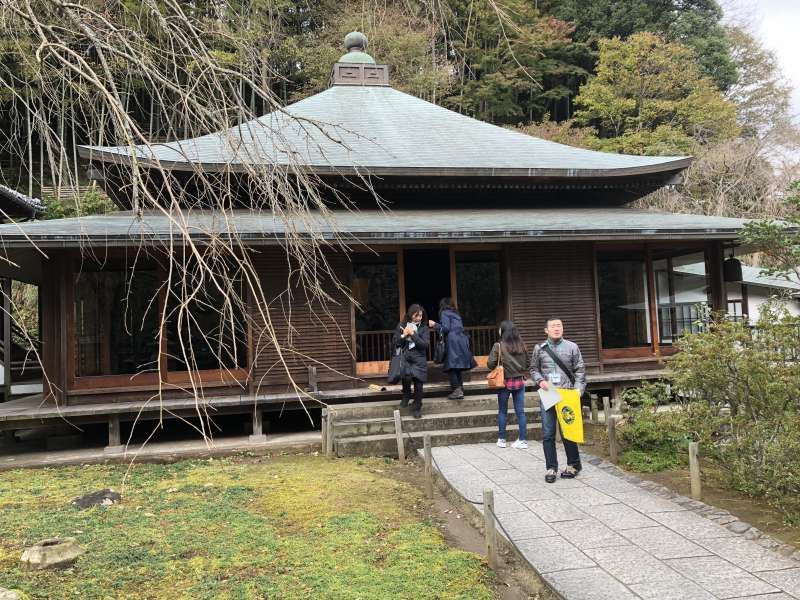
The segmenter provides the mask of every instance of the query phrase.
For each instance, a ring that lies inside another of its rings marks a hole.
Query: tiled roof
[[[10,217],[23,217],[32,218],[45,211],[45,207],[40,199],[30,197],[4,185],[0,185],[0,217],[1,221]]]
[[[329,89],[240,126],[225,131],[187,140],[136,147],[136,153],[144,164],[160,163],[163,168],[190,170],[200,163],[204,170],[242,169],[248,164],[263,164],[297,168],[320,174],[347,174],[443,176],[592,178],[675,173],[689,165],[691,158],[638,156],[599,152],[562,145],[474,119],[385,86],[365,85],[333,85]],[[95,160],[128,163],[131,153],[129,146],[81,147],[81,156]]]
[[[432,241],[530,241],[579,240],[691,239],[698,240],[735,239],[746,221],[742,219],[695,215],[663,213],[620,207],[556,209],[525,209],[515,208],[493,209],[405,210],[388,211],[366,210],[336,212],[332,222],[315,216],[294,225],[301,235],[311,233],[329,239],[348,234],[369,244]],[[13,225],[0,225],[0,243],[5,247],[24,247],[33,242],[41,246],[74,246],[80,244],[113,245],[131,245],[179,238],[175,225],[162,212],[148,212],[138,221],[131,212],[120,212],[107,215],[33,222]],[[202,239],[212,234],[224,236],[233,232],[248,244],[274,244],[284,239],[286,230],[284,222],[267,212],[259,213],[243,210],[229,212],[188,210],[175,220],[184,224],[191,236]]]

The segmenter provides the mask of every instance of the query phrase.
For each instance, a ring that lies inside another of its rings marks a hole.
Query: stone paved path
[[[484,489],[494,489],[496,517],[520,552],[550,585],[567,600],[705,600],[743,598],[767,600],[800,600],[800,562],[765,547],[778,545],[767,538],[757,541],[735,532],[747,528],[728,514],[684,498],[670,499],[649,489],[635,478],[622,476],[615,467],[583,455],[584,467],[578,479],[545,483],[541,443],[532,442],[530,450],[501,449],[489,443],[433,448],[434,467],[462,496],[481,503]],[[687,504],[699,507],[718,522],[687,508]],[[559,464],[567,464],[559,449]],[[718,523],[729,522],[728,528]]]

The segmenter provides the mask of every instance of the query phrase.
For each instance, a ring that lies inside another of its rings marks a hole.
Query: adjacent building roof
[[[744,265],[742,265],[742,283],[765,288],[790,290],[796,292],[800,292],[800,282],[795,275],[791,275],[787,278],[763,275],[760,268]],[[701,275],[705,273],[705,265],[701,263],[692,264],[676,267],[676,271],[688,274]]]
[[[302,223],[294,222],[292,227],[301,234],[333,239],[343,235],[370,243],[413,243],[425,241],[518,241],[672,239],[735,239],[746,221],[742,219],[695,215],[662,213],[622,207],[546,209],[503,208],[497,209],[398,210],[394,211],[363,210],[350,212],[337,211],[329,221],[316,214]],[[286,224],[273,214],[239,210],[229,212],[188,210],[172,219],[160,212],[148,212],[139,220],[130,211],[105,215],[16,224],[0,225],[0,245],[9,248],[30,246],[31,242],[40,247],[59,247],[85,245],[130,245],[180,239],[177,223],[182,223],[192,237],[201,240],[210,236],[236,236],[250,244],[276,244],[285,238]]]
[[[40,199],[30,197],[4,185],[0,185],[0,222],[9,218],[33,218],[45,212],[45,207]]]
[[[606,178],[677,173],[690,164],[690,157],[651,157],[598,152],[555,143],[480,121],[393,89],[388,83],[388,66],[375,64],[365,51],[366,37],[354,31],[347,38],[348,53],[334,66],[333,84],[329,89],[237,127],[201,137],[154,145],[81,147],[81,156],[95,161],[128,164],[135,155],[140,165],[187,171],[200,168],[206,171],[243,170],[254,164],[280,167],[323,175],[340,175],[547,178]]]

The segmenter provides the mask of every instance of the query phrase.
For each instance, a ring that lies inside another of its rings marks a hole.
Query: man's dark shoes
[[[464,394],[463,389],[459,387],[455,389],[449,394],[447,398],[451,400],[459,400],[464,399]]]
[[[412,416],[416,419],[422,418],[421,417],[421,404],[414,402],[411,406],[412,412]]]
[[[546,472],[545,477],[545,481],[548,483],[554,483],[556,480],[556,471],[553,469],[548,469]]]
[[[409,403],[409,398],[404,397],[404,398],[401,399],[400,406],[401,408],[405,408],[408,407]]]
[[[565,478],[570,479],[575,478],[581,470],[581,466],[577,466],[568,465],[565,470],[561,472],[561,478]]]

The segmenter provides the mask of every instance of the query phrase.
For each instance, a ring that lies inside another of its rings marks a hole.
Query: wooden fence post
[[[489,568],[496,569],[498,561],[497,559],[496,535],[494,505],[493,492],[491,489],[485,489],[483,495],[486,545],[486,551]]]
[[[425,466],[424,470],[425,476],[425,486],[427,498],[432,501],[433,497],[432,465],[431,435],[427,433],[424,436],[424,460]]]
[[[610,400],[607,396],[603,396],[603,407],[607,430],[607,434],[609,446],[610,461],[616,463],[618,458],[618,451],[616,435],[616,420],[612,417],[611,412]]]
[[[402,422],[399,410],[394,410],[394,416],[395,432],[397,444],[398,456],[398,460],[401,462],[405,462],[405,451],[403,439]]]
[[[691,490],[691,497],[696,500],[701,500],[702,498],[701,478],[699,460],[698,458],[699,446],[698,442],[691,442],[688,449],[689,453],[690,480]]]
[[[331,457],[333,456],[334,446],[334,412],[329,410],[327,418],[327,429],[325,439],[326,443],[325,450],[326,456]]]
[[[321,444],[322,452],[327,452],[327,434],[328,408],[322,408],[321,413]]]
[[[599,423],[598,418],[598,410],[597,401],[598,399],[596,394],[591,394],[590,397],[591,419],[591,423],[597,424]]]
[[[607,428],[609,443],[609,453],[611,462],[617,463],[619,450],[616,432],[616,418],[612,416],[608,419]]]

